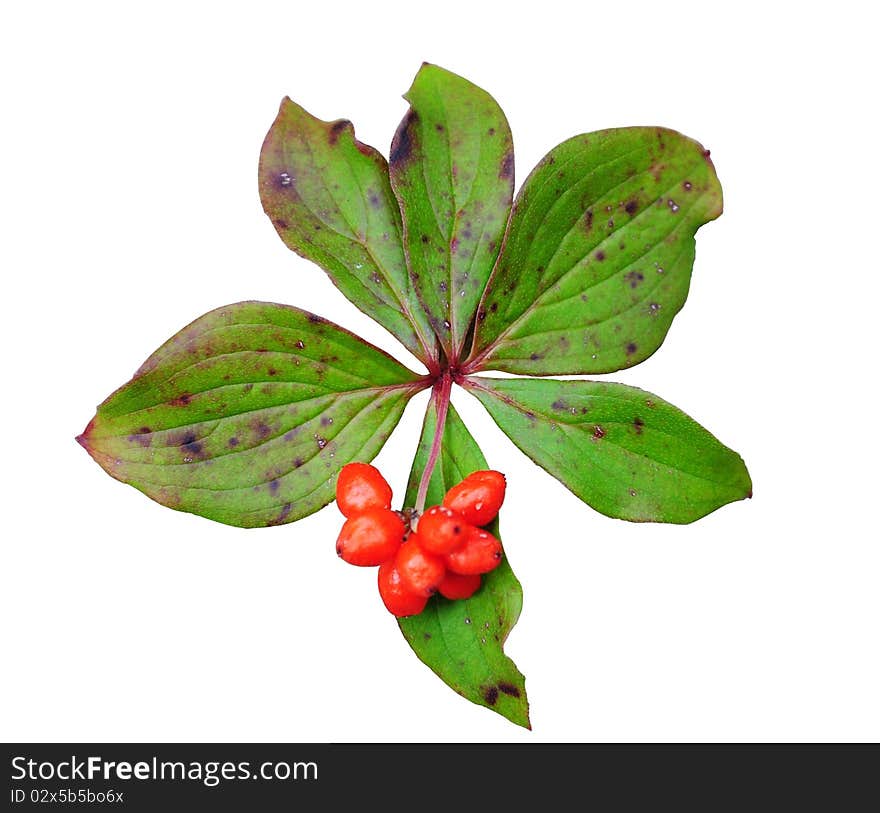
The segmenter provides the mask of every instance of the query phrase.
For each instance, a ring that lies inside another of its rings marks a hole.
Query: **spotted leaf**
[[[386,160],[374,149],[356,140],[351,121],[323,122],[290,100],[285,98],[262,147],[259,166],[259,188],[264,209],[286,246],[325,269],[339,289],[360,309],[384,326],[429,367],[436,356],[436,339],[409,281],[402,241],[402,227],[399,207],[390,187]]]
[[[726,504],[751,496],[751,479],[741,458],[679,409],[645,391],[620,384],[555,380],[470,378],[465,385],[482,402],[498,425],[525,454],[564,484],[583,501],[607,516],[634,521],[651,521],[684,524],[700,518]]]
[[[518,725],[529,727],[528,707],[523,676],[503,650],[504,642],[519,616],[522,604],[522,589],[505,556],[498,568],[483,576],[480,588],[470,599],[451,601],[438,595],[432,598],[421,614],[400,620],[400,628],[418,657],[455,691],[473,702],[490,708]],[[439,504],[448,489],[473,471],[489,468],[480,449],[451,404],[445,424],[441,453],[428,488],[426,505]],[[407,504],[414,504],[420,479],[436,432],[436,412],[433,402],[427,413],[419,446],[413,464],[407,495]],[[499,536],[497,518],[489,530]]]
[[[668,129],[637,127],[602,131],[572,138],[553,149],[527,178],[516,200],[505,244],[478,312],[470,370],[489,369],[537,375],[603,373],[629,367],[649,357],[660,345],[687,296],[694,259],[696,229],[722,213],[722,192],[707,150],[694,141]]]
[[[78,441],[111,476],[135,487],[163,505],[233,525],[251,527],[287,523],[314,512],[333,499],[336,474],[350,460],[370,461],[378,452],[399,419],[409,398],[423,386],[423,381],[385,353],[323,318],[289,306],[247,301],[215,310],[199,318],[158,349],[128,382],[104,401]]]
[[[405,97],[411,106],[394,136],[390,154],[391,183],[404,215],[404,238],[413,284],[449,359],[459,359],[479,301],[500,247],[509,214],[513,189],[513,155],[512,138],[506,118],[493,98],[472,83],[439,67],[424,63]]]

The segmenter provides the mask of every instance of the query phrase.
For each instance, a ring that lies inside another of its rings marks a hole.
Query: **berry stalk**
[[[417,495],[415,509],[417,517],[424,511],[428,487],[441,449],[444,428],[450,400],[452,381],[452,377],[447,369],[434,386],[433,393],[437,414],[437,418],[434,436],[429,456],[422,474]]]

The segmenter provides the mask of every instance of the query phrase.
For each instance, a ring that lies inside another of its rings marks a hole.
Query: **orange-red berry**
[[[391,508],[392,490],[380,472],[373,466],[363,463],[350,463],[343,467],[338,476],[336,487],[336,498],[338,506],[343,515],[350,518],[370,508]]]
[[[438,592],[448,599],[457,600],[469,598],[479,589],[481,582],[481,576],[477,574],[464,575],[448,571],[438,586]]]
[[[398,514],[387,508],[370,508],[347,520],[344,524],[338,538],[336,548],[338,555],[350,564],[361,566],[376,566],[393,558],[400,548],[405,532],[405,526]]]
[[[488,532],[476,527],[470,534],[464,545],[446,556],[445,561],[449,570],[462,575],[482,574],[490,571],[499,565],[503,554],[501,544],[498,539]]]
[[[398,617],[402,617],[419,614],[423,610],[427,602],[427,596],[417,594],[406,588],[401,579],[400,573],[393,561],[387,561],[380,566],[378,572],[378,586],[380,595],[388,611]]]
[[[465,541],[470,530],[474,527],[468,523],[458,514],[450,509],[443,506],[433,506],[423,513],[418,521],[418,533],[422,546],[427,552],[442,556],[460,547]]]
[[[404,544],[399,549],[395,558],[395,564],[400,574],[401,581],[407,589],[420,595],[429,596],[435,592],[445,573],[446,569],[443,559],[426,551],[421,543],[421,535],[413,532]]]
[[[457,512],[468,522],[477,526],[484,526],[496,517],[504,499],[507,481],[502,473],[490,470],[473,473],[448,491],[443,501],[443,505]]]

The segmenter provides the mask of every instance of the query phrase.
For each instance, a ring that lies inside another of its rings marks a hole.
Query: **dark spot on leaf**
[[[430,633],[424,632],[426,633],[423,633],[424,640],[430,640],[432,637]]]
[[[497,302],[493,302],[490,306],[489,311],[490,309],[490,312],[494,313],[496,312],[498,308],[498,304]]]
[[[535,361],[537,361],[543,359],[543,354],[533,353],[530,356],[530,360]]]
[[[351,126],[351,122],[343,119],[334,122],[330,127],[328,135],[328,140],[331,145],[335,145],[337,142],[340,135],[346,128]]]
[[[627,214],[632,215],[637,211],[638,207],[637,201],[633,197],[633,199],[628,200],[624,206],[624,210],[625,210]]]
[[[624,275],[624,279],[628,282],[629,286],[634,289],[642,282],[644,281],[644,275],[641,271],[633,270]]]
[[[278,218],[274,220],[273,219],[273,223],[277,229],[285,229],[289,228],[289,224],[285,219]]]
[[[298,468],[302,466],[304,462],[303,459],[298,457],[294,461],[293,466],[294,464],[294,468]]]
[[[494,706],[497,701],[499,693],[497,686],[492,686],[484,689],[483,694],[484,699],[490,706]]]
[[[536,418],[535,414],[531,411],[527,411],[525,414],[526,418],[535,423],[536,419]]]
[[[421,241],[424,245],[425,244],[429,242],[429,238],[427,234],[422,234],[421,237]]]
[[[189,404],[191,400],[191,395],[185,393],[173,399],[169,402],[171,406],[185,406]]]
[[[592,229],[593,221],[593,213],[592,209],[588,209],[584,215],[584,227],[585,231],[589,231]]]
[[[485,309],[480,309],[478,313],[478,317],[477,317],[479,322],[483,322],[485,319],[487,315],[487,313]]]
[[[327,440],[324,438],[316,435],[315,437],[316,443],[319,449],[319,450],[323,450],[327,444]]]
[[[514,165],[514,156],[512,150],[504,154],[499,172],[499,178],[504,179],[512,178]]]
[[[568,349],[570,345],[570,340],[565,336],[560,336],[559,343],[560,347],[564,350]]]
[[[244,393],[249,393],[253,388],[253,383],[248,383],[244,385],[243,390]]]
[[[228,446],[233,448],[237,446],[240,442],[238,437],[233,436],[228,439],[227,444]]]
[[[627,355],[633,355],[638,350],[636,343],[631,342],[626,345],[626,351]]]
[[[371,281],[376,284],[380,284],[381,282],[381,277],[378,272],[374,271],[370,276]]]
[[[313,324],[321,324],[327,322],[324,318],[313,313],[308,313],[307,316],[308,321]]]
[[[264,347],[262,347],[256,349],[255,352],[260,353],[267,353],[268,351],[268,349]]]
[[[636,434],[641,435],[643,430],[644,425],[644,421],[639,417],[635,417],[633,423]]]
[[[333,418],[329,416],[323,415],[320,420],[321,425],[325,427],[331,425],[333,422]]]
[[[278,478],[269,481],[269,490],[272,495],[276,494],[279,488],[280,484]]]
[[[690,181],[686,180],[682,184],[684,191],[688,191],[688,192],[692,190],[692,184]]]
[[[371,191],[368,196],[368,200],[372,208],[379,208],[381,203],[379,196],[375,192]]]
[[[435,123],[435,129],[439,132],[443,132],[445,128],[444,128],[443,124],[439,123]]]
[[[133,433],[128,436],[129,442],[135,442],[145,448],[151,446],[152,438],[150,437],[151,431],[150,427],[142,426]]]
[[[201,456],[203,451],[203,445],[197,441],[195,436],[193,433],[189,433],[183,438],[182,450],[185,454],[195,456]]]
[[[564,411],[568,410],[568,405],[563,399],[558,399],[552,403],[551,407],[555,410],[560,411]]]
[[[295,346],[299,349],[304,349],[305,346],[303,341],[302,340],[298,340],[295,344]]]
[[[654,400],[649,399],[645,402],[647,407],[653,409],[655,406],[655,402],[652,401]]]
[[[497,684],[498,689],[505,694],[517,698],[521,696],[518,688],[512,684],[502,681]]]
[[[274,376],[278,374],[278,371],[274,368],[268,368],[267,373],[270,376]]]
[[[600,250],[595,253],[595,258],[599,261],[604,261],[606,257],[605,252],[601,250]]]
[[[390,153],[390,164],[393,165],[404,163],[410,156],[412,151],[412,131],[418,121],[418,114],[411,108],[405,116],[397,130],[392,141]]]
[[[450,244],[450,252],[453,254],[457,253],[459,242],[458,238],[453,237]],[[466,234],[462,236],[468,237],[471,235]]]
[[[288,502],[283,505],[283,506],[278,515],[267,523],[270,526],[281,525],[291,512],[292,504]]]
[[[593,428],[593,439],[600,439],[604,438],[606,433],[604,429],[601,425],[595,425]]]
[[[488,136],[494,136],[494,135],[496,131],[494,127],[490,127],[487,132]]]
[[[271,432],[270,428],[264,421],[256,420],[251,423],[251,426],[256,436],[261,439],[267,438]]]

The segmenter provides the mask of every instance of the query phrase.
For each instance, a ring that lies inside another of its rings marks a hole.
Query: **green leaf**
[[[498,253],[509,216],[514,182],[512,138],[505,115],[492,97],[468,81],[437,66],[424,63],[405,98],[411,105],[392,142],[390,157],[391,182],[403,212],[405,227],[404,240],[414,285],[447,356],[453,362],[459,359],[478,304]]]
[[[321,266],[350,301],[393,333],[410,350],[426,364],[436,353],[436,339],[410,283],[401,239],[402,229],[399,207],[390,187],[387,162],[376,150],[357,141],[350,121],[325,122],[317,119],[286,97],[263,145],[259,165],[259,187],[263,207],[287,247]]]
[[[499,426],[527,456],[563,483],[582,500],[607,516],[634,521],[653,521],[683,524],[696,520],[728,503],[751,496],[751,479],[741,458],[679,409],[645,391],[620,384],[555,380],[466,378],[465,385],[482,402]]]
[[[529,728],[528,705],[523,676],[503,651],[504,642],[519,616],[522,604],[522,589],[511,569],[506,556],[499,567],[483,577],[481,588],[468,600],[449,601],[438,595],[432,598],[421,615],[400,619],[400,628],[418,657],[455,691],[475,703],[487,707],[519,725]],[[472,472],[488,468],[481,450],[451,404],[446,420],[441,453],[429,484],[427,505],[439,504],[448,489]],[[427,412],[419,446],[411,471],[406,504],[414,505],[420,479],[436,431],[436,409],[433,400]],[[498,537],[497,519],[489,529]]]
[[[368,461],[376,455],[399,419],[409,398],[427,384],[391,357],[335,324],[296,308],[269,303],[243,302],[218,309],[199,318],[156,351],[133,377],[98,407],[97,413],[78,440],[110,476],[134,486],[163,505],[233,525],[251,527],[288,523],[314,512],[333,500],[336,475],[341,467],[352,460]]]
[[[687,296],[694,259],[696,229],[722,214],[722,192],[708,153],[699,143],[668,129],[637,127],[602,131],[573,138],[553,149],[527,178],[517,198],[505,244],[479,310],[470,370],[491,369],[539,375],[601,373],[629,367],[649,357],[660,345]]]

